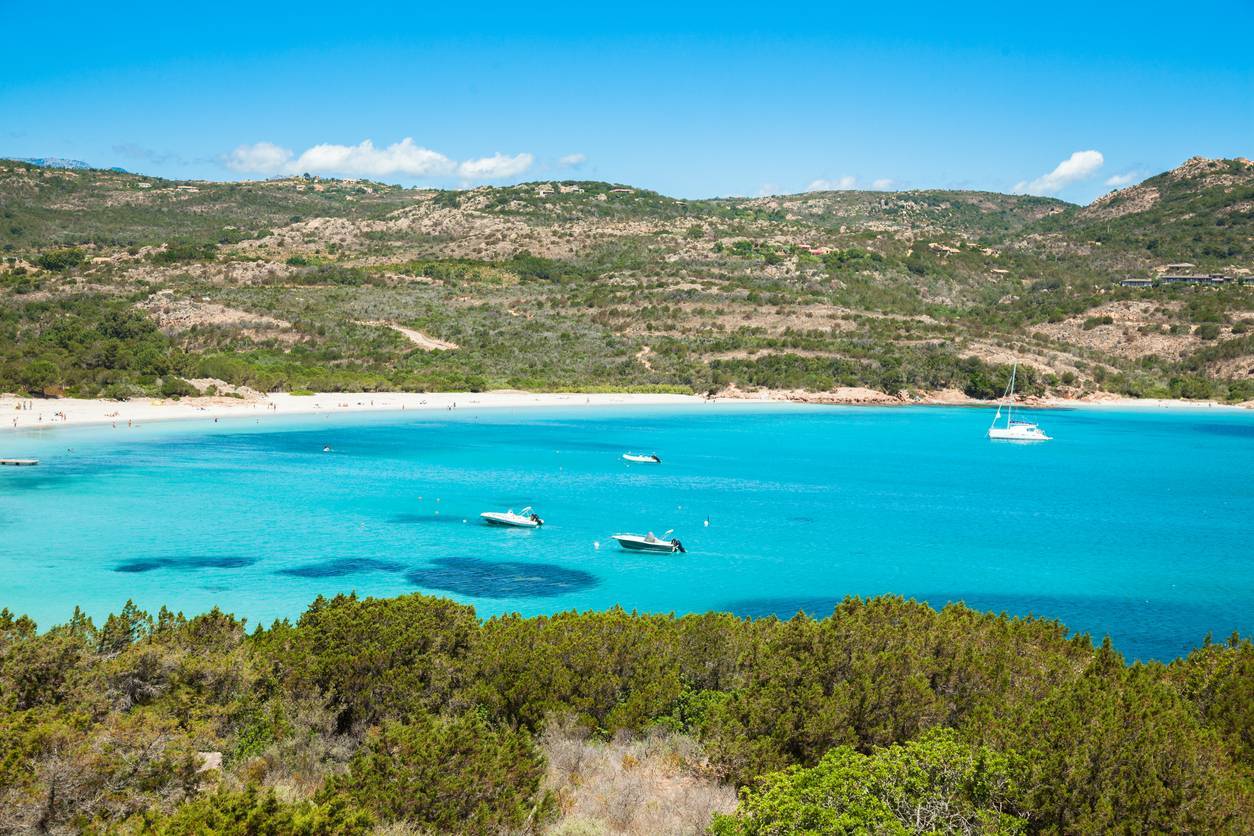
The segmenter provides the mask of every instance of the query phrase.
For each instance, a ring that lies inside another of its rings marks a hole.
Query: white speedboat
[[[683,553],[687,551],[677,538],[668,539],[672,532],[668,530],[659,538],[651,532],[645,535],[633,534],[615,534],[611,537],[618,542],[621,547],[627,550],[672,553]]]
[[[661,463],[660,457],[655,454],[651,454],[645,455],[641,454],[625,453],[622,457],[625,461],[640,463]]]
[[[1047,441],[1052,439],[1034,422],[1013,419],[1015,381],[1017,372],[1017,362],[1012,369],[1012,374],[1004,398],[1007,414],[1006,423],[1003,427],[996,426],[1001,417],[1002,404],[998,406],[997,412],[987,434],[989,439],[998,440],[1021,441]]]
[[[528,506],[519,513],[515,513],[512,509],[506,512],[487,512],[481,513],[481,517],[489,524],[496,525],[529,528],[537,528],[545,522]]]

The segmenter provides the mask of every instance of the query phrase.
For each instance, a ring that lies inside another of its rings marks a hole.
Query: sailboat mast
[[[1012,373],[1009,390],[1008,409],[1007,426],[1009,427],[1013,419],[1013,414],[1015,383],[1017,371],[1017,361],[1012,368]]]

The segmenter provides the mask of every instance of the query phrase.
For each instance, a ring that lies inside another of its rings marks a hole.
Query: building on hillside
[[[1141,288],[1153,286],[1154,282],[1153,278],[1128,278],[1121,281],[1120,285],[1124,287],[1136,287]]]
[[[1221,274],[1199,275],[1183,273],[1168,273],[1158,277],[1159,284],[1175,284],[1210,285],[1214,286],[1221,285],[1227,282],[1227,277]]]

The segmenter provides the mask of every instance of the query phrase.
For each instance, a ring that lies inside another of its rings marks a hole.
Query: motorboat
[[[987,432],[988,439],[997,440],[1020,441],[1034,442],[1052,440],[1035,422],[1013,419],[1014,396],[1017,368],[1017,362],[1012,368],[1012,374],[1004,396],[1004,404],[1007,410],[1006,422],[1004,426],[997,426],[1000,419],[1003,404],[999,404],[995,417]]]
[[[670,538],[672,531],[668,530],[659,538],[651,532],[644,535],[624,533],[611,535],[613,539],[617,541],[621,547],[627,550],[669,553],[685,553],[686,549],[678,538]]]
[[[624,453],[622,457],[625,461],[640,463],[661,463],[660,457],[655,454],[645,454]]]
[[[543,526],[544,522],[529,505],[516,514],[512,509],[506,512],[483,512],[480,516],[489,524],[493,525],[532,528]]]

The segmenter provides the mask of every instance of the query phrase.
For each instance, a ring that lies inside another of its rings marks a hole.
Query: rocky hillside
[[[1254,398],[1254,286],[1241,286],[1254,264],[1254,168],[1248,160],[1197,160],[1081,207],[1046,198],[960,191],[824,192],[751,199],[681,200],[619,184],[565,181],[459,191],[408,189],[370,182],[300,178],[238,183],[178,182],[113,171],[57,169],[0,160],[0,390],[87,394],[191,393],[190,379],[263,389],[661,388],[694,391],[772,389],[814,393],[855,386],[906,399],[949,388],[982,398],[999,392],[1010,361],[1024,362],[1029,391],[1074,396],[1111,392],[1140,396],[1215,397],[1238,401]],[[1121,287],[1123,278],[1154,276],[1181,261],[1232,279],[1219,286]]]

